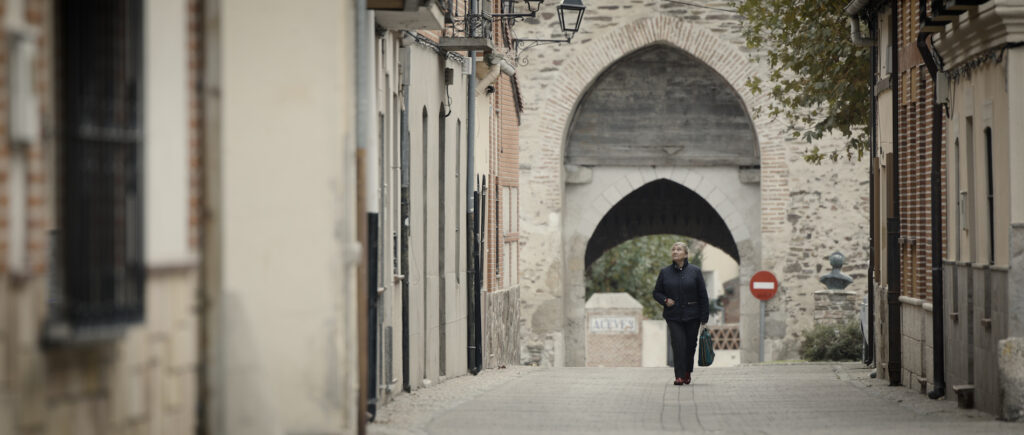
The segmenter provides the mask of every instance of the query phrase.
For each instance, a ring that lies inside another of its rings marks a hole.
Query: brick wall
[[[489,291],[505,290],[518,283],[518,225],[519,157],[519,131],[520,115],[517,100],[517,79],[502,73],[493,84],[494,91],[489,97],[490,112],[489,127],[490,149],[488,167],[487,242],[485,249],[485,263],[484,287]],[[507,20],[496,20],[493,24],[493,39],[497,52],[508,58],[512,57]],[[492,13],[502,13],[500,2],[493,2]],[[524,8],[520,5],[516,12],[523,12]]]
[[[931,211],[932,132],[933,119],[932,108],[934,85],[917,47],[917,38],[920,26],[919,2],[915,0],[900,0],[897,6],[898,78],[899,84],[896,94],[898,110],[896,116],[899,127],[896,143],[899,153],[898,207],[901,223],[900,246],[894,248],[899,250],[901,257],[901,293],[906,296],[932,301],[931,262],[932,258]],[[943,209],[945,209],[946,158],[944,146],[941,165]],[[943,213],[943,249],[945,249],[946,233]]]
[[[491,98],[490,140],[490,152],[487,220],[488,242],[486,249],[486,288],[490,291],[509,288],[518,282],[518,268],[516,263],[519,241],[518,230],[519,152],[518,138],[519,116],[515,100],[515,79],[503,74],[494,83],[495,91]]]
[[[484,298],[484,365],[489,368],[519,363],[519,317],[518,261],[519,241],[518,237],[519,135],[520,115],[519,111],[517,81],[521,76],[511,77],[502,72],[492,84],[494,91],[488,96],[478,97],[477,104],[488,104],[489,114],[487,121],[489,144],[487,171],[488,187],[488,202],[486,212],[486,241],[483,254],[484,264],[483,287],[487,293]],[[505,57],[506,61],[513,63],[507,20],[495,20],[492,37],[496,53]],[[492,13],[502,13],[500,2],[492,2]],[[517,13],[525,10],[520,3]]]
[[[53,217],[50,211],[49,179],[46,174],[47,156],[44,152],[44,143],[53,139],[52,125],[44,121],[42,125],[41,140],[27,145],[24,156],[27,180],[26,211],[26,271],[29,276],[38,276],[45,273],[47,265],[48,233]],[[9,265],[7,260],[11,223],[7,212],[10,206],[9,185],[11,151],[8,126],[10,106],[9,71],[9,44],[0,44],[0,63],[5,67],[0,70],[0,92],[4,96],[0,103],[0,208],[3,212],[0,216],[0,254],[4,260],[0,262],[0,275],[7,275]],[[36,53],[34,61],[34,89],[39,105],[40,119],[52,119],[53,90],[49,79],[53,73],[49,55],[53,36],[44,31],[52,25],[52,17],[49,12],[51,5],[49,0],[26,0],[25,21],[35,29],[41,31],[36,41]],[[7,12],[0,4],[0,20]]]

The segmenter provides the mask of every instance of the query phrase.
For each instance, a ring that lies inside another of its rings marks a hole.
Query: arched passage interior
[[[714,207],[698,194],[674,181],[659,179],[647,184],[628,194],[612,207],[602,219],[588,241],[585,256],[585,266],[588,267],[606,251],[628,240],[638,237],[657,234],[679,234],[702,240],[721,249],[739,263],[740,259],[739,251],[733,236],[727,225]]]

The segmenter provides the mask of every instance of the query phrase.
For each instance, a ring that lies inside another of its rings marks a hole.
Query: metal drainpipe
[[[365,175],[363,193],[366,199],[367,277],[367,338],[368,342],[366,358],[368,362],[367,385],[367,415],[370,422],[375,419],[378,387],[378,372],[379,298],[380,279],[379,272],[379,255],[380,241],[379,237],[380,193],[380,149],[379,136],[375,134],[377,125],[377,114],[376,100],[373,96],[371,87],[357,91],[368,95],[366,99],[361,99],[359,113],[362,142],[365,149]],[[371,27],[375,20],[375,12],[369,9],[365,13],[366,24],[362,30],[363,46],[359,48],[371,54],[376,51],[376,40]],[[370,54],[357,65],[364,77],[363,84],[371,83],[376,77],[376,57]]]
[[[401,300],[402,307],[401,318],[402,334],[401,338],[402,354],[402,367],[403,391],[411,392],[410,371],[409,298],[409,261],[410,215],[410,139],[408,110],[409,106],[409,97],[411,50],[408,46],[402,46],[401,51],[401,90],[403,101],[400,117],[400,170],[401,196],[400,215],[401,235],[400,248]]]
[[[871,46],[871,69],[869,85],[869,93],[871,101],[871,119],[869,123],[870,156],[869,161],[869,211],[870,221],[869,242],[868,319],[868,347],[865,351],[864,363],[869,366],[875,363],[874,353],[875,349],[874,325],[875,307],[875,287],[874,282],[877,277],[872,274],[876,265],[876,255],[875,242],[878,236],[877,232],[878,210],[876,203],[876,188],[878,182],[875,171],[877,155],[877,98],[875,94],[876,75],[878,68],[878,48],[876,44]],[[869,25],[870,30],[877,42],[876,20],[870,20]]]
[[[848,16],[851,27],[851,39],[855,46],[871,46],[871,71],[869,84],[871,103],[871,120],[869,124],[870,145],[872,166],[877,153],[877,100],[875,94],[875,76],[878,64],[877,35],[875,21],[869,21],[869,38],[862,38],[857,17],[861,14],[864,7],[868,5],[868,0],[853,0],[844,8],[844,12]],[[874,294],[874,277],[869,273],[875,269],[875,241],[878,236],[876,223],[877,213],[875,189],[878,181],[874,175],[873,167],[869,167],[869,205],[870,209],[869,260],[868,305],[868,348],[864,353],[865,357],[863,362],[868,365],[875,363],[874,352],[875,339],[873,326],[875,313]]]
[[[899,113],[899,76],[898,72],[899,58],[898,30],[897,25],[899,19],[898,7],[894,4],[891,25],[892,64],[894,69],[891,75],[893,93],[892,104],[892,114],[894,118],[892,123],[893,153],[893,165],[892,172],[896,185],[893,191],[894,218],[889,219],[888,226],[887,245],[889,258],[887,262],[888,276],[887,302],[888,318],[888,357],[887,366],[890,384],[894,386],[901,385],[901,336],[900,329],[901,315],[899,302],[901,278],[901,258],[898,241],[901,230],[899,191],[899,123],[897,122]]]
[[[363,247],[361,256],[357,282],[357,327],[359,356],[358,360],[359,378],[358,413],[357,417],[359,433],[365,433],[369,410],[368,399],[375,386],[369,383],[371,367],[370,355],[374,353],[369,347],[369,336],[372,332],[369,326],[370,297],[367,291],[370,285],[376,285],[369,272],[369,265],[376,261],[369,249],[371,243],[369,226],[370,222],[369,215],[376,212],[375,194],[369,194],[369,188],[375,178],[372,173],[376,165],[371,162],[369,157],[374,147],[371,143],[372,103],[372,80],[374,67],[370,46],[372,42],[370,26],[373,14],[366,9],[366,0],[356,0],[356,86],[357,108],[355,129],[356,133],[357,186],[364,186],[363,190],[357,190],[357,223],[359,243]]]
[[[927,68],[933,82],[932,117],[932,137],[931,204],[933,308],[932,316],[933,324],[933,359],[934,389],[928,393],[929,398],[936,399],[945,396],[944,361],[944,341],[943,314],[944,308],[942,267],[941,188],[940,171],[942,151],[941,128],[942,110],[937,98],[937,84],[938,62],[934,55],[927,45],[927,40],[931,36],[931,32],[920,32],[917,39],[917,47]],[[919,0],[921,18],[927,18],[924,0]]]
[[[479,292],[476,276],[477,272],[474,260],[476,256],[475,232],[469,230],[474,228],[474,214],[475,210],[474,197],[475,165],[475,111],[476,95],[475,91],[476,81],[476,50],[468,53],[470,64],[470,74],[467,86],[467,163],[466,178],[467,230],[467,313],[469,320],[467,324],[467,333],[468,343],[467,355],[469,372],[475,375],[480,371],[479,363],[476,359],[477,351],[476,347],[477,339],[476,335],[479,309],[475,305],[474,293]],[[477,0],[470,0],[470,15],[476,15],[478,11]]]

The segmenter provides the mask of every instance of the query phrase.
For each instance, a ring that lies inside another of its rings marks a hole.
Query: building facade
[[[358,426],[358,354],[348,351],[357,344],[356,275],[356,179],[354,31],[358,19],[354,3],[312,2],[299,9],[276,2],[106,0],[102,1],[10,0],[1,7],[7,40],[0,48],[4,93],[0,159],[3,261],[0,270],[0,433],[284,433],[298,431],[356,433]]]
[[[945,376],[947,385],[973,391],[975,407],[1014,421],[1024,417],[1024,372],[1024,258],[1021,254],[1024,212],[1024,180],[1019,169],[1024,153],[1024,133],[1018,121],[1024,114],[1024,1],[987,1],[973,7],[965,2],[953,2],[950,8],[968,9],[969,13],[952,13],[952,22],[933,22],[931,41],[940,61],[944,92],[939,102],[949,108],[944,135],[949,169],[946,173],[945,219],[948,248],[943,259],[943,289],[945,304]],[[938,16],[943,11],[934,6],[928,17]]]
[[[866,17],[871,35],[862,37],[856,29],[853,38],[874,46],[874,138],[872,158],[872,270],[874,290],[876,358],[879,376],[937,398],[954,395],[963,406],[973,406],[1006,419],[1019,419],[1022,413],[1020,330],[1020,261],[1016,261],[1014,208],[1021,203],[1012,167],[1021,154],[1012,119],[1020,105],[1020,19],[1024,5],[1017,1],[887,2],[854,1],[847,8],[848,15]]]
[[[0,122],[0,247],[0,433],[357,433],[378,404],[402,392],[518,361],[518,125],[521,108],[514,69],[501,55],[509,50],[507,21],[491,18],[508,6],[501,1],[308,2],[300,8],[274,1],[194,0],[106,0],[89,4],[56,0],[7,0],[0,11],[10,42],[0,47],[4,122]],[[468,14],[488,22],[483,46],[457,48],[481,29],[466,27]]]
[[[370,266],[377,291],[371,306],[371,408],[405,391],[426,387],[450,378],[518,362],[517,209],[519,106],[514,67],[505,59],[510,47],[506,35],[508,23],[493,16],[507,8],[506,2],[430,0],[404,7],[386,2],[369,2],[377,27],[374,37],[376,96],[373,107],[376,151],[370,153],[371,182],[378,185],[367,189],[369,202],[379,204],[379,215],[369,218],[377,233]]]
[[[200,4],[195,1],[102,1],[85,6],[76,2],[41,0],[4,1],[2,11],[6,40],[0,49],[4,92],[0,161],[3,222],[0,227],[5,259],[0,267],[0,433],[77,433],[190,432],[196,427],[199,365],[200,190],[199,65]]]

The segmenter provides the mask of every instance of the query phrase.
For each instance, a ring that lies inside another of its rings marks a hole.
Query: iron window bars
[[[74,337],[94,329],[142,321],[144,313],[144,286],[141,166],[142,110],[142,9],[140,0],[96,0],[88,2],[65,0],[59,4],[59,102],[60,106],[59,199],[59,229],[54,239],[57,277],[51,296],[52,316],[68,326]]]

